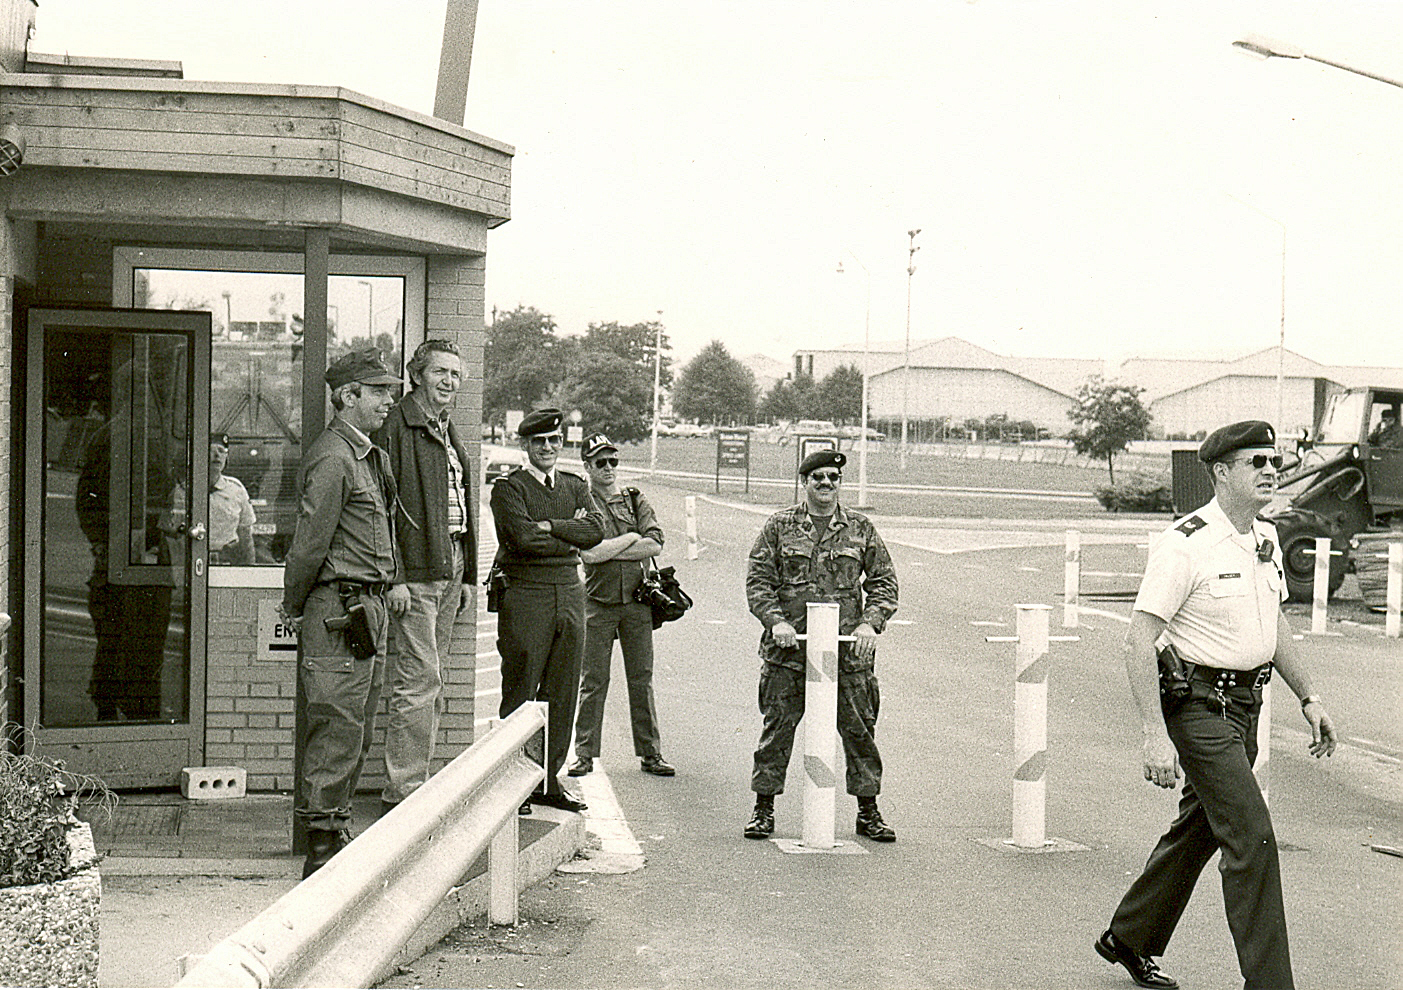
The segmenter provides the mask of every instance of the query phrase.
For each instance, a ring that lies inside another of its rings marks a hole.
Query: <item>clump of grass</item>
[[[78,821],[75,811],[79,800],[105,808],[110,816],[117,799],[101,779],[68,771],[62,762],[31,752],[20,752],[25,731],[19,726],[7,723],[0,731],[0,888],[60,881],[78,872],[71,860],[67,833]]]

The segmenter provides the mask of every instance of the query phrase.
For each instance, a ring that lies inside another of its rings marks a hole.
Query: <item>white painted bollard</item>
[[[1066,531],[1066,546],[1064,572],[1064,596],[1062,626],[1066,628],[1076,628],[1079,624],[1080,535],[1079,531],[1070,529]]]
[[[804,760],[805,777],[802,842],[807,849],[832,849],[835,845],[835,813],[838,669],[839,604],[812,602],[807,607]]]
[[[686,553],[688,560],[696,560],[698,556],[698,533],[696,511],[696,497],[688,494],[685,498],[685,517],[687,548]]]
[[[1047,689],[1049,606],[1022,604],[1016,606],[1016,626],[1014,722],[1013,827],[1012,842],[1022,848],[1042,847],[1045,841],[1045,797]]]
[[[1318,635],[1326,632],[1328,590],[1330,571],[1330,539],[1326,537],[1317,537],[1315,541],[1314,557],[1312,621],[1311,632]]]
[[[1403,543],[1391,542],[1388,546],[1387,556],[1386,611],[1385,637],[1400,638],[1400,604],[1403,600]]]
[[[1272,686],[1270,682],[1263,687],[1257,732],[1257,756],[1253,769],[1265,803],[1269,801],[1271,734],[1272,712],[1271,708],[1272,694]]]

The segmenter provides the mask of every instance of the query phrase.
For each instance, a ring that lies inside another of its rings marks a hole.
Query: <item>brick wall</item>
[[[9,562],[12,544],[9,508],[12,488],[11,453],[13,406],[12,402],[13,318],[13,275],[0,276],[0,559]],[[9,711],[9,673],[11,632],[0,637],[0,724],[21,720],[22,713]],[[0,571],[0,608],[10,601],[9,570],[8,565]]]

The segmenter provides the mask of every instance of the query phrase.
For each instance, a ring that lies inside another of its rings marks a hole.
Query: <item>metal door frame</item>
[[[162,333],[182,335],[187,341],[186,393],[188,397],[185,422],[190,450],[190,474],[187,500],[187,526],[208,528],[208,500],[193,497],[193,493],[208,490],[207,436],[209,429],[211,315],[207,312],[60,307],[34,307],[27,312],[26,411],[24,429],[29,456],[25,458],[24,481],[25,512],[23,566],[25,594],[23,633],[24,713],[31,740],[75,770],[95,773],[113,787],[173,786],[179,783],[179,767],[142,766],[141,754],[159,749],[185,754],[181,766],[202,766],[205,740],[205,701],[208,587],[208,541],[191,539],[186,545],[185,577],[188,597],[187,660],[188,720],[182,723],[141,723],[109,722],[83,727],[44,729],[40,717],[44,604],[44,543],[46,503],[45,333],[61,329],[109,331],[115,334]],[[103,747],[110,747],[116,769],[104,772]]]

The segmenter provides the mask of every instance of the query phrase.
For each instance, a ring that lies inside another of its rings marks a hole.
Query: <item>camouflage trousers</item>
[[[758,696],[763,725],[759,746],[755,752],[751,788],[758,794],[778,794],[783,792],[796,729],[805,709],[806,672],[765,662],[760,679]],[[876,796],[880,791],[882,764],[874,736],[880,701],[877,678],[870,669],[852,672],[840,671],[838,680],[837,727],[845,752],[847,793],[859,797]]]

